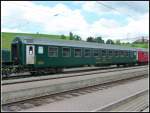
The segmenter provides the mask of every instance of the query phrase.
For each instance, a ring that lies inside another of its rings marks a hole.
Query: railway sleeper
[[[31,75],[41,75],[52,74],[59,73],[63,72],[63,69],[61,68],[36,68],[38,69],[34,69],[30,71]]]

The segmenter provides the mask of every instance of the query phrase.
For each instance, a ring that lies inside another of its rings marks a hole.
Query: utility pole
[[[142,43],[144,43],[144,36],[142,36]]]

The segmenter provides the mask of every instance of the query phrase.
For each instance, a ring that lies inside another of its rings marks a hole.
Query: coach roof
[[[46,38],[35,38],[29,37],[17,36],[13,41],[14,44],[17,41],[21,41],[23,43],[27,44],[31,44],[46,45],[61,46],[77,47],[94,48],[111,49],[126,50],[138,51],[137,50],[136,48],[132,48],[124,46],[117,45],[107,44],[97,43],[89,42],[81,41],[67,40],[63,40],[59,39],[55,40]]]

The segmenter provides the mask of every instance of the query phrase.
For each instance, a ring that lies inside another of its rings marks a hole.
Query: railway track
[[[49,95],[58,93],[65,92],[71,90],[78,89],[90,86],[95,86],[95,85],[107,83],[120,80],[136,77],[141,76],[148,76],[148,72],[146,67],[142,67],[144,68],[137,69],[125,70],[113,72],[104,73],[87,75],[85,76],[78,76],[55,79],[52,79],[40,81],[27,82],[23,83],[11,84],[3,85],[1,86],[2,90],[2,94],[3,98],[2,99],[2,105],[15,102],[20,101],[27,100],[33,98]]]
[[[119,68],[113,65],[112,66],[102,67],[87,67],[85,68],[83,67],[79,69],[78,67],[77,69],[75,68],[71,69],[73,68],[69,69],[68,67],[68,69],[64,69],[64,72],[58,73],[59,74],[67,74],[81,72],[86,72],[98,70],[103,70],[112,69]],[[33,77],[50,76],[48,75],[47,74],[41,75],[34,76],[36,75],[31,75],[30,72],[25,72],[23,73],[14,73],[9,76],[10,77],[4,77],[6,76],[3,77],[2,75],[2,80],[18,79],[26,78]],[[129,66],[132,67],[137,67],[141,65],[137,65],[135,66]],[[123,65],[122,67],[118,67],[120,68],[124,68]],[[54,74],[49,75],[51,76],[52,75],[56,75]]]
[[[71,77],[78,76],[83,76],[95,74],[105,73],[118,71],[127,70],[137,69],[148,67],[146,66],[138,66],[134,67],[130,67],[122,68],[117,68],[111,67],[113,68],[106,68],[106,71],[105,69],[104,71],[105,68],[101,69],[100,71],[99,68],[91,69],[87,70],[75,71],[73,70],[74,73],[71,73],[71,75],[69,70],[67,73],[63,74],[57,74],[53,75],[41,76],[36,77],[24,78],[17,79],[5,80],[2,81],[2,85],[7,85],[14,84],[23,83],[30,82],[41,81],[45,80],[58,79]]]
[[[139,112],[144,110],[148,107],[147,103],[148,105],[148,89],[145,90],[144,88],[144,90],[128,96],[128,97],[122,99],[118,101],[111,103],[108,105],[102,106],[104,107],[99,108],[96,110],[93,111],[95,112],[110,111],[114,111],[112,112],[117,111],[139,111]]]
[[[107,67],[109,66],[105,67],[83,67],[79,69],[80,68],[72,68],[64,69],[64,71],[60,73],[67,74],[72,73],[76,73],[78,70],[78,72],[91,71],[97,70],[108,69],[112,69],[117,67],[115,66],[112,67],[112,66]],[[37,76],[35,75],[31,75],[31,73],[29,72],[25,72],[23,73],[13,73],[8,76],[10,77],[5,76],[1,76],[3,77],[3,80],[16,79],[24,78],[42,76],[46,76],[49,74],[40,74],[42,75],[38,74]],[[52,75],[56,74],[54,73],[55,74],[50,74]]]
[[[138,77],[130,78],[122,80],[120,80],[113,82],[106,83],[99,85],[91,86],[83,88],[73,90],[60,93],[44,96],[36,98],[28,99],[23,101],[15,102],[7,104],[2,105],[2,110],[5,111],[21,111],[28,110],[28,109],[44,105],[51,103],[57,102],[59,101],[68,99],[76,97],[90,93],[91,93],[102,90],[114,87],[118,85],[129,83],[146,77],[148,76],[140,76]],[[97,111],[101,110],[99,109],[95,110]]]

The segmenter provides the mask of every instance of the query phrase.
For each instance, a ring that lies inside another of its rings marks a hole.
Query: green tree
[[[114,44],[113,40],[109,39],[106,41],[106,44]]]
[[[116,44],[115,42],[116,45],[121,45],[121,44],[120,40],[116,40]]]
[[[69,33],[69,38],[70,40],[74,40],[74,37],[72,32]]]
[[[95,42],[94,38],[90,36],[91,37],[88,37],[86,41],[89,42]]]
[[[126,42],[126,44],[130,44],[130,42]]]
[[[66,36],[65,35],[61,35],[61,39],[66,39]]]
[[[74,40],[80,40],[78,41],[82,40],[80,36],[78,35],[74,35]]]
[[[100,43],[105,43],[101,36],[95,38],[95,42]]]

